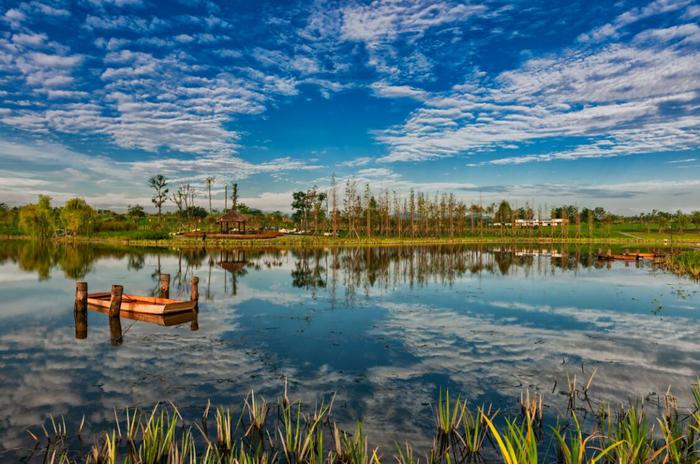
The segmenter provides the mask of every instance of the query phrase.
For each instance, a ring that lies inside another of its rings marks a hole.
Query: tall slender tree
[[[211,176],[210,176],[205,179],[205,182],[208,190],[209,210],[210,215],[212,212],[212,203],[211,192],[211,188],[215,181],[215,177]]]
[[[150,187],[154,190],[154,196],[152,197],[152,201],[156,207],[158,211],[158,220],[160,225],[162,218],[162,206],[167,199],[167,195],[169,191],[167,187],[167,178],[164,176],[159,174],[154,176],[150,178],[148,182]]]
[[[231,196],[232,204],[231,209],[236,212],[238,205],[239,194],[238,190],[238,186],[237,182],[232,184],[232,189]]]
[[[330,196],[331,206],[330,210],[332,231],[333,236],[337,236],[338,226],[338,214],[337,183],[335,173],[333,173],[331,180],[331,187]]]

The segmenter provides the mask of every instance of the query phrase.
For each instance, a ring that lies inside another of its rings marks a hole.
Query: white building
[[[515,219],[515,227],[558,227],[563,226],[569,224],[567,219],[556,218],[556,219]]]

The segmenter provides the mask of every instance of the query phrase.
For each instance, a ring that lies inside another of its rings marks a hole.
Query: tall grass
[[[378,464],[382,462],[417,464],[496,462],[511,464],[561,463],[568,464],[700,464],[700,380],[690,388],[693,404],[688,411],[680,411],[670,390],[666,395],[664,415],[655,421],[649,418],[643,406],[636,403],[614,409],[609,406],[599,409],[598,419],[583,425],[574,409],[568,409],[563,416],[555,417],[557,426],[542,428],[542,397],[525,393],[521,396],[521,413],[509,416],[484,406],[473,408],[459,397],[451,398],[447,390],[439,392],[434,409],[435,417],[433,445],[422,454],[408,443],[397,444],[394,453],[385,456],[372,442],[359,421],[352,431],[343,430],[332,418],[333,401],[308,409],[301,402],[290,401],[286,393],[274,404],[251,392],[245,399],[239,413],[223,407],[215,409],[213,430],[209,430],[210,405],[206,406],[200,422],[188,424],[174,405],[158,405],[149,412],[127,409],[123,415],[116,414],[114,427],[101,433],[88,450],[72,447],[70,442],[83,431],[84,420],[76,432],[70,432],[63,419],[53,418],[38,431],[28,431],[37,444],[27,459],[54,464],[84,463],[89,464],[221,464],[273,463],[296,464]]]
[[[688,251],[666,257],[665,263],[668,268],[675,273],[689,276],[695,279],[700,279],[700,251],[696,250]]]

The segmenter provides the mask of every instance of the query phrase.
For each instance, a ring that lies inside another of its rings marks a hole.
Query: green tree
[[[232,211],[237,211],[239,196],[238,188],[238,184],[233,182],[232,187],[231,197],[232,205]]]
[[[143,207],[137,204],[138,205],[129,205],[127,211],[127,216],[128,216],[133,219],[137,219],[144,218],[146,215],[145,211]]]
[[[313,197],[307,192],[299,191],[293,193],[293,197],[292,208],[294,212],[292,217],[297,222],[301,222],[305,231],[308,231],[308,216],[313,203]]]
[[[512,213],[512,209],[508,201],[503,200],[499,205],[497,210],[495,214],[495,218],[496,222],[503,224],[510,221]]]
[[[691,222],[693,223],[696,230],[700,229],[700,211],[692,211],[694,212],[690,213],[691,218]]]
[[[25,233],[36,239],[45,239],[51,236],[55,231],[55,220],[53,211],[50,204],[51,198],[45,195],[40,195],[37,204],[33,204],[27,205],[21,208],[19,214],[19,227]]]
[[[68,200],[60,211],[60,220],[67,232],[74,236],[81,234],[89,234],[93,231],[95,213],[94,209],[87,204],[84,199],[78,198],[73,198]]]
[[[162,213],[162,206],[167,199],[167,195],[169,191],[167,187],[167,178],[164,176],[159,174],[150,178],[148,182],[150,187],[154,190],[154,195],[152,198],[152,202],[156,207],[158,211],[158,216],[159,224],[161,223]]]

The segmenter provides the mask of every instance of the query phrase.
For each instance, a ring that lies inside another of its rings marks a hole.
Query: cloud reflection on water
[[[29,445],[25,429],[43,421],[50,414],[64,414],[76,424],[86,412],[89,427],[100,427],[112,422],[112,409],[172,400],[190,417],[198,415],[207,400],[235,406],[251,387],[271,398],[280,393],[284,377],[289,377],[292,393],[311,403],[337,391],[336,416],[344,422],[362,418],[369,432],[387,447],[397,439],[425,440],[424,427],[432,419],[429,403],[442,385],[461,392],[474,402],[498,400],[511,404],[524,386],[543,391],[549,408],[562,408],[564,396],[549,393],[555,380],[562,389],[566,370],[581,373],[581,362],[587,374],[598,368],[593,395],[613,402],[664,391],[672,383],[684,402],[688,385],[700,373],[697,284],[643,267],[597,267],[589,250],[574,250],[563,258],[544,256],[516,256],[510,249],[496,252],[468,247],[249,252],[230,272],[219,267],[223,253],[164,251],[160,253],[109,249],[30,251],[15,246],[0,257],[0,276],[38,274],[46,280],[1,279],[0,344],[2,383],[0,387],[0,431],[5,449]],[[168,328],[123,319],[124,345],[111,347],[106,316],[89,312],[88,339],[75,340],[72,309],[72,281],[82,268],[93,292],[118,281],[133,293],[155,291],[159,271],[172,273],[172,293],[186,298],[190,276],[200,276],[199,331],[191,331],[188,323]],[[81,259],[92,261],[66,271],[65,266]],[[62,257],[62,253],[75,253],[80,259]],[[39,296],[31,305],[26,292]],[[661,304],[661,313],[650,310]]]

